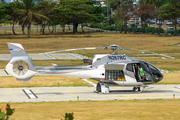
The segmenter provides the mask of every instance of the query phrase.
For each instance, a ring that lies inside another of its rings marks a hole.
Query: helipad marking
[[[176,87],[174,88],[180,89],[180,87]]]
[[[24,90],[26,89],[22,89],[22,90],[26,95],[29,99],[31,99],[38,98],[34,92],[32,90],[28,89]]]
[[[44,55],[51,58],[52,59],[58,59],[53,56],[46,53],[44,53]]]
[[[81,79],[84,81],[90,84],[94,87],[97,87],[95,86],[97,85],[92,82],[86,79]]]

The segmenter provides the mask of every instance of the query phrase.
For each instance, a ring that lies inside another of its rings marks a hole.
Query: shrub
[[[90,27],[95,28],[101,28],[99,27],[103,26],[98,23],[94,23],[90,25]]]
[[[180,34],[180,29],[177,29],[176,32],[178,34]]]
[[[8,104],[7,102],[6,106],[5,110],[6,108],[6,113],[3,113],[1,110],[0,108],[0,120],[9,120],[9,116],[11,116],[14,112],[15,109],[11,109],[9,102]]]
[[[136,31],[137,32],[141,32],[139,33],[143,32],[143,29],[142,28],[136,28],[135,32]]]
[[[74,119],[73,114],[74,113],[66,113],[65,115],[65,119],[63,120],[73,120]]]

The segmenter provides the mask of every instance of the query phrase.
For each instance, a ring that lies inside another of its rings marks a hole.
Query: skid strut
[[[96,91],[99,93],[109,93],[109,87],[107,83],[98,83],[96,87]]]

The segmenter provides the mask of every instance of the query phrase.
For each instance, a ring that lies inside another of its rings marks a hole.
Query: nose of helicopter
[[[155,71],[153,71],[154,79],[154,81],[155,83],[161,81],[163,78],[163,73],[162,75],[161,71],[157,70]]]

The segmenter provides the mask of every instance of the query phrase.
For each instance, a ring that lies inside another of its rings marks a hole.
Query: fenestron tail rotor
[[[16,61],[13,66],[13,70],[15,74],[21,76],[26,74],[29,68],[28,64],[24,61],[22,60],[18,60],[20,61]]]

